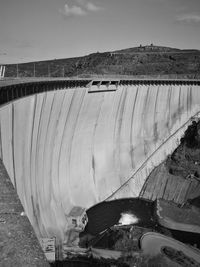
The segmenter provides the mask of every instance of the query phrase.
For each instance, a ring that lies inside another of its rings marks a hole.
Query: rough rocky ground
[[[1,160],[0,163],[0,267],[29,267],[33,266],[44,267],[48,267],[49,265],[42,251],[33,229],[27,217],[24,213],[23,208],[11,182]]]

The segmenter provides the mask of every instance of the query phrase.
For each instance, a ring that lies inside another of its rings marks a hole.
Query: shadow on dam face
[[[32,95],[9,103],[0,107],[0,156],[16,189],[21,201],[38,237],[49,237],[56,236],[59,240],[64,240],[67,229],[66,217],[74,206],[88,208],[102,201],[130,197],[138,197],[147,177],[154,168],[159,164],[176,148],[181,137],[190,122],[191,118],[199,116],[200,106],[200,89],[198,85],[133,85],[122,85],[118,84],[117,90],[107,91],[99,89],[98,93],[88,93],[89,88],[85,87],[70,88],[69,90],[49,91]]]

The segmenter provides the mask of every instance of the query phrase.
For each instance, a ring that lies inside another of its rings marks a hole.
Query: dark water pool
[[[153,214],[154,208],[154,202],[136,198],[129,198],[125,199],[114,200],[107,202],[103,202],[96,205],[87,210],[88,219],[88,223],[83,234],[87,234],[96,235],[108,228],[118,223],[121,217],[121,213],[131,213],[136,216],[139,220],[136,225],[143,227],[151,228],[155,226],[155,222]]]

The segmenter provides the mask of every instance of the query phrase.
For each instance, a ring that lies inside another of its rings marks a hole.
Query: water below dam
[[[122,214],[131,214],[135,216],[139,221],[134,224],[143,227],[151,228],[155,227],[155,221],[153,216],[154,208],[154,202],[136,198],[129,198],[125,199],[115,200],[107,202],[103,202],[96,205],[88,210],[87,211],[88,218],[89,220],[84,232],[92,235],[96,235],[105,230],[115,225],[118,225]]]

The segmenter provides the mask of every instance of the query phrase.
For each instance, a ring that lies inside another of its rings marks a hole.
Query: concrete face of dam
[[[155,166],[159,164],[176,148],[181,137],[193,117],[198,117],[200,109],[200,89],[198,85],[118,85],[117,90],[107,91],[103,87],[93,94],[91,88],[86,87],[40,93],[19,99],[0,107],[0,156],[17,191],[26,212],[35,230],[38,237],[50,237],[55,236],[64,241],[67,229],[66,216],[75,205],[88,208],[102,201],[127,197],[135,197],[139,196],[146,179]]]

